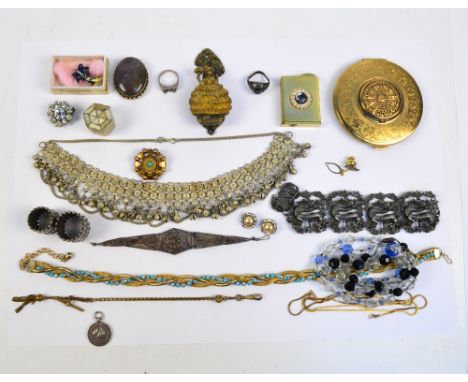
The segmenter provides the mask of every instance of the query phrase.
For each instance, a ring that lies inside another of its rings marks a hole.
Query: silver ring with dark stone
[[[173,70],[164,70],[159,74],[158,79],[158,83],[163,93],[174,92],[177,90],[179,82],[179,77],[177,72]],[[161,82],[162,78],[167,74],[171,74],[175,76],[176,79],[174,83],[166,85]]]
[[[268,77],[264,72],[260,71],[256,71],[249,75],[247,79],[247,83],[250,89],[256,94],[260,94],[267,90],[270,84],[270,80]],[[260,80],[255,81],[251,79],[257,76]]]

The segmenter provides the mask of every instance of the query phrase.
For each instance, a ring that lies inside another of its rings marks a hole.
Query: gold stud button
[[[261,230],[264,234],[269,235],[270,235],[274,234],[277,230],[277,225],[275,221],[271,219],[264,219],[261,224]]]
[[[252,213],[246,213],[242,215],[242,226],[245,228],[251,229],[251,228],[255,227],[255,226],[257,222],[256,216]]]

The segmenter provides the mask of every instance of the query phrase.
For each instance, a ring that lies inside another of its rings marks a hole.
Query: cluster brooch
[[[378,193],[370,194],[365,197],[358,192],[352,191],[337,191],[325,195],[320,192],[299,191],[298,187],[291,183],[284,183],[277,194],[272,197],[271,202],[272,208],[283,213],[296,232],[301,233],[322,232],[328,228],[338,233],[345,232],[356,232],[366,229],[374,234],[392,234],[398,232],[401,228],[410,233],[419,232],[429,232],[434,230],[439,221],[440,213],[435,195],[431,192],[407,192],[398,196],[392,193]]]

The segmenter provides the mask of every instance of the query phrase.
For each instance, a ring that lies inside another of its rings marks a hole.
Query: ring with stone
[[[179,77],[177,72],[173,70],[164,70],[159,74],[158,79],[158,83],[163,93],[174,92],[177,90],[179,82]],[[171,79],[172,77],[172,83],[167,81],[171,81],[170,77]]]
[[[264,92],[268,88],[270,84],[270,80],[266,74],[264,72],[260,71],[256,71],[249,75],[247,79],[247,83],[250,89],[256,94],[260,94]],[[254,77],[259,79],[256,80],[252,80],[255,78]]]

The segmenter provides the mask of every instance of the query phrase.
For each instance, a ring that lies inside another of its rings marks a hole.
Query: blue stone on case
[[[296,102],[301,105],[305,104],[308,100],[308,98],[307,94],[303,92],[300,92],[296,94],[295,97],[294,96]]]

